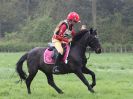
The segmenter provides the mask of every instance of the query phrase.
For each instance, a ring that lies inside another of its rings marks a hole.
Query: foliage
[[[6,41],[4,40],[0,42],[0,52],[13,52],[24,51],[28,51],[33,48],[36,47],[43,47],[48,46],[44,43],[40,42],[32,42],[28,43],[24,41],[19,40],[21,39],[16,39],[14,40]]]
[[[74,0],[23,0],[20,1],[16,0],[1,0],[0,3],[0,39],[2,43],[4,44],[3,40],[1,40],[1,37],[4,36],[4,41],[9,42],[16,39],[17,42],[18,38],[22,43],[24,41],[26,45],[26,43],[39,42],[46,43],[50,41],[53,33],[53,31],[56,25],[61,20],[65,19],[68,13],[72,11],[75,11],[79,13],[81,17],[81,22],[82,22],[79,26],[79,28],[81,24],[87,24],[88,27],[93,27],[92,20],[92,11],[91,0],[83,0],[85,1],[78,0],[80,1]],[[133,41],[133,16],[133,1],[131,0],[97,0],[97,28],[102,43],[106,45],[107,44],[111,45],[111,47],[117,46],[118,49],[120,47],[116,45],[130,46],[130,49],[133,49],[133,45],[132,47]],[[78,28],[77,26],[76,29]]]
[[[52,21],[49,17],[45,16],[42,17],[27,23],[27,25],[23,27],[21,31],[20,31],[22,38],[24,38],[26,41],[31,42],[45,42],[43,43],[50,41],[51,41],[51,39],[53,32],[53,26]]]

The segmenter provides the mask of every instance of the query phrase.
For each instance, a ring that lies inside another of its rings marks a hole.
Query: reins
[[[91,51],[89,49],[89,56],[85,59],[89,60],[90,59]],[[80,46],[84,48],[86,48],[86,46],[81,45],[83,44],[77,44]],[[92,41],[92,40],[91,39],[91,41]],[[78,43],[78,42],[77,41],[77,43]]]
[[[91,59],[90,58],[91,53],[89,49],[89,57],[88,55],[87,60]]]

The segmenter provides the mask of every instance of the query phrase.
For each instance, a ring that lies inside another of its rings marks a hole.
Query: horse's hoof
[[[59,90],[56,91],[60,94],[63,94],[63,91],[59,89]]]
[[[95,85],[91,84],[93,85],[90,85],[92,89]]]
[[[31,93],[32,92],[28,92],[29,96]]]
[[[95,93],[95,91],[91,88],[87,89],[92,93]]]
[[[89,91],[92,93],[96,93],[95,92],[93,89]]]
[[[65,92],[61,91],[57,93],[62,94]]]

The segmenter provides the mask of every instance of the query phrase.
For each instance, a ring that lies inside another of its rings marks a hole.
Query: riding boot
[[[62,56],[59,52],[56,58],[55,65],[55,66],[59,66],[60,61],[62,57]]]
[[[55,73],[59,72],[59,66],[62,56],[59,52],[56,58],[55,65],[54,67],[53,70],[54,74]]]

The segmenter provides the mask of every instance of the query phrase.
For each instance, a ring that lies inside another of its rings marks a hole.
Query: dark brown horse
[[[58,88],[54,82],[53,75],[54,74],[60,74],[75,73],[79,78],[87,87],[89,91],[93,93],[94,92],[93,88],[96,84],[95,73],[86,67],[87,60],[85,54],[87,46],[90,46],[97,54],[100,53],[101,53],[101,46],[97,37],[97,33],[94,29],[94,31],[87,30],[83,30],[79,32],[78,32],[76,36],[74,38],[71,45],[71,49],[68,58],[68,62],[67,64],[63,63],[60,64],[59,69],[60,72],[56,73],[53,73],[52,71],[54,67],[54,65],[49,65],[44,63],[43,56],[43,54],[46,48],[42,47],[38,47],[31,50],[22,56],[18,62],[17,63],[16,70],[20,77],[20,79],[23,79],[26,83],[27,89],[29,94],[31,93],[30,86],[32,81],[36,74],[37,74],[38,70],[42,71],[46,75],[48,82],[48,84],[52,86],[59,94],[63,93],[61,89]],[[24,60],[27,60],[27,64],[29,75],[27,76],[23,70],[22,68]],[[92,77],[92,84],[89,84],[89,83],[83,74],[83,73],[88,74],[90,74]]]

